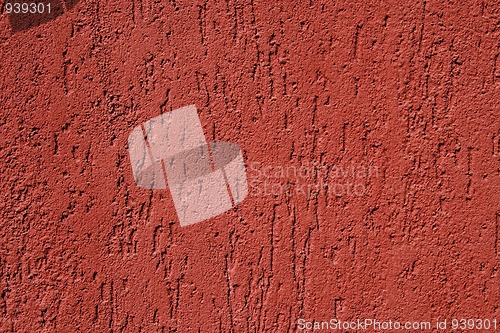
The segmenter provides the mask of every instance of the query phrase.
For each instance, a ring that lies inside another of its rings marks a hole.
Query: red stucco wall
[[[500,318],[499,255],[500,191],[500,6],[494,1],[415,2],[317,1],[116,1],[82,0],[71,10],[43,24],[16,31],[5,13],[0,16],[0,332],[296,332],[299,318],[314,320],[375,318],[396,321],[432,321],[456,318]],[[168,190],[145,190],[135,186],[127,150],[127,138],[131,129],[157,114],[195,103],[208,140],[233,142],[243,148],[251,194],[235,209],[207,221],[181,228]],[[358,193],[338,192],[358,184]]]

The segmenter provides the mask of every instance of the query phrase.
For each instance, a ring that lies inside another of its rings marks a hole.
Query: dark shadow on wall
[[[26,1],[20,0],[5,1],[3,11],[5,13],[5,7],[8,2],[14,6],[15,2],[20,3],[27,3],[29,7],[33,3],[35,3],[37,7],[37,12],[35,13],[24,13],[17,13],[12,12],[8,15],[10,24],[13,32],[18,32],[30,29],[50,21],[63,14],[65,10],[70,10],[81,0],[65,0],[64,6],[61,0]]]

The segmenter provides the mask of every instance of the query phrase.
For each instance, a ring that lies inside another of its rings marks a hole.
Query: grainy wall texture
[[[431,321],[455,318],[500,318],[499,226],[500,222],[500,7],[497,1],[233,1],[82,0],[58,17],[27,29],[16,29],[5,13],[0,16],[0,332],[297,332],[299,320],[352,320],[370,318],[398,321]],[[188,227],[180,227],[169,190],[143,190],[135,185],[127,149],[127,137],[133,128],[159,114],[190,104],[196,104],[207,140],[233,142],[242,148],[247,169],[250,193],[240,205],[226,213]]]

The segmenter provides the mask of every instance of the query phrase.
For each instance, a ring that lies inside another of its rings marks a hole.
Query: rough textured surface
[[[390,320],[434,320],[439,318],[500,317],[499,245],[500,95],[500,9],[496,1],[412,2],[317,1],[273,2],[257,1],[116,1],[82,0],[70,11],[40,26],[14,33],[6,15],[0,16],[0,160],[1,168],[0,217],[0,332],[296,332],[298,318],[322,320],[337,317],[343,320],[373,317]],[[169,192],[139,189],[134,183],[127,152],[127,135],[135,126],[165,111],[195,103],[208,140],[233,142],[242,147],[253,192],[235,210],[190,227],[180,228]],[[339,174],[267,177],[260,170],[309,166],[370,166],[378,171],[366,177]],[[307,194],[296,190],[298,184],[343,183],[348,179],[363,183],[364,192],[350,195],[320,191]],[[261,185],[266,181],[290,186],[291,190],[265,194]]]

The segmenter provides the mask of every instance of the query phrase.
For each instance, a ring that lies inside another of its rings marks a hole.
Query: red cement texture
[[[352,320],[370,318],[397,321],[431,321],[458,318],[497,318],[500,327],[499,225],[500,221],[500,7],[496,1],[388,1],[384,2],[344,1],[132,1],[83,0],[61,15],[31,28],[14,27],[5,13],[0,16],[0,163],[1,167],[0,216],[0,332],[297,332],[299,320]],[[181,229],[169,190],[145,190],[135,186],[127,150],[127,137],[133,128],[158,114],[195,103],[208,140],[236,142],[243,150],[251,193],[237,208],[209,220]]]

